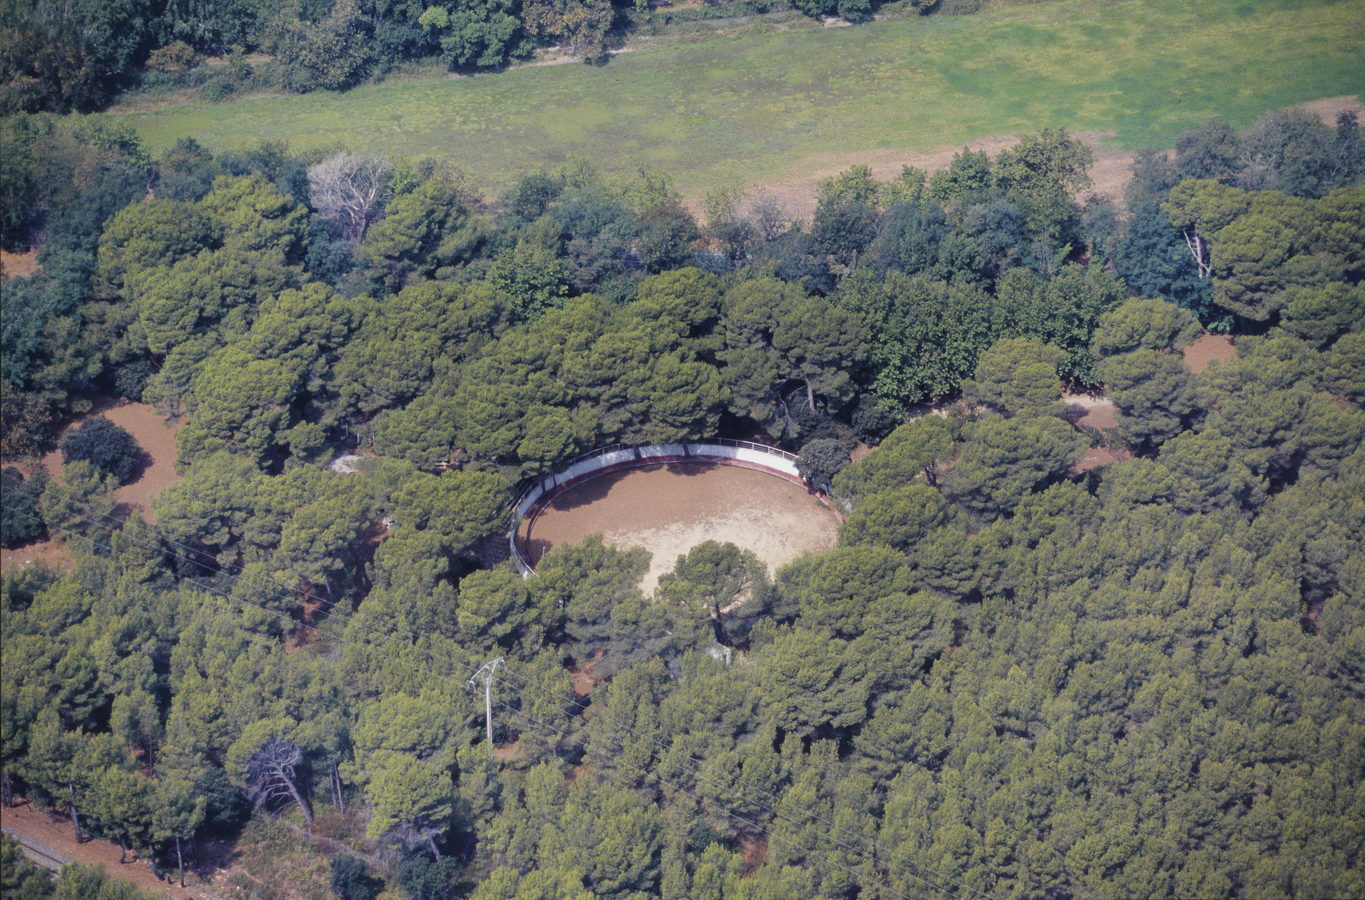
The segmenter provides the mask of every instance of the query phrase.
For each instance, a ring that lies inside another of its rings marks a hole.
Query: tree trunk
[[[120,847],[120,857],[119,864],[122,865],[126,863],[126,856],[129,848],[125,836],[120,834],[118,838],[118,842]]]
[[[284,780],[292,797],[299,806],[306,820],[310,825],[313,821],[313,816],[307,803],[301,795],[292,781],[286,778]]]
[[[181,888],[185,888],[184,875],[184,864],[180,837],[176,836],[175,841],[179,871],[179,883]]]
[[[13,808],[13,792],[11,779],[8,773],[0,774],[0,804],[5,808]]]
[[[427,843],[436,861],[440,862],[441,856],[437,847],[434,841],[434,837],[428,834]]]
[[[1199,279],[1203,280],[1211,275],[1211,264],[1204,262],[1204,249],[1202,241],[1197,232],[1192,230],[1184,230],[1182,234],[1192,255],[1196,261]]]
[[[335,762],[331,767],[331,781],[335,800],[335,804],[340,812],[345,812],[344,797],[339,772]]]
[[[79,822],[79,815],[75,799],[74,784],[69,783],[68,787],[71,798],[69,810],[74,829],[76,840],[78,844],[83,843],[84,839]]]

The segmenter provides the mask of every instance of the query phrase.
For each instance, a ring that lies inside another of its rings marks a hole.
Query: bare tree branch
[[[342,151],[309,168],[310,203],[324,216],[340,225],[347,240],[358,245],[363,239],[369,225],[378,219],[387,198],[385,176],[392,167],[388,161],[376,156],[364,156]]]
[[[311,823],[313,819],[309,806],[298,790],[298,768],[305,758],[299,747],[292,742],[272,736],[251,758],[247,768],[249,781],[246,794],[257,809],[277,803],[287,804],[291,802],[298,804],[306,820]]]

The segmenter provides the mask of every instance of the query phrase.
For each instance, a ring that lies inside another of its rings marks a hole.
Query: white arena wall
[[[523,520],[555,496],[580,483],[613,471],[676,462],[707,462],[756,469],[795,483],[808,490],[812,488],[801,478],[796,465],[797,455],[779,449],[745,441],[717,440],[717,441],[635,447],[613,446],[578,457],[556,472],[531,485],[517,498],[508,537],[512,558],[525,578],[535,573],[534,569],[525,559],[517,543],[517,534]]]

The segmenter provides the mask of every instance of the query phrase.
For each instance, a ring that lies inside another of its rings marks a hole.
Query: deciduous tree
[[[343,151],[328,157],[308,169],[309,196],[311,203],[323,216],[338,223],[345,237],[354,245],[360,245],[369,227],[378,217],[387,200],[386,174],[393,168],[388,161],[378,157],[358,155]]]

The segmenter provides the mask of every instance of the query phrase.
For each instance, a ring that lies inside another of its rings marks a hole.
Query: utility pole
[[[478,680],[483,679],[485,690],[486,724],[486,732],[490,758],[493,751],[493,735],[491,713],[491,687],[494,673],[501,668],[505,668],[505,662],[503,658],[498,658],[483,665],[471,678],[466,685],[469,690],[474,690]]]

